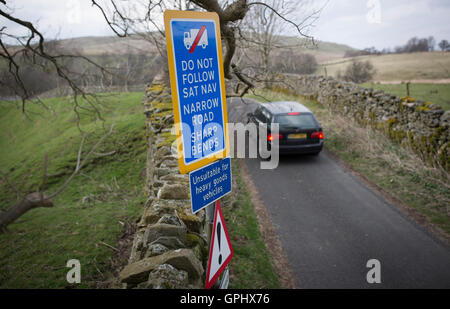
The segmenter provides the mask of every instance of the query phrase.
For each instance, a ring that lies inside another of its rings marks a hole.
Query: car
[[[298,102],[284,102],[275,102],[260,104],[253,113],[248,113],[248,122],[252,122],[261,127],[267,127],[267,131],[268,148],[272,148],[272,143],[274,139],[278,139],[279,145],[279,150],[280,154],[286,153],[305,154],[310,154],[317,155],[322,151],[324,143],[324,136],[322,128],[320,124],[312,112],[306,107]],[[270,130],[273,123],[279,123],[279,132],[276,136]]]

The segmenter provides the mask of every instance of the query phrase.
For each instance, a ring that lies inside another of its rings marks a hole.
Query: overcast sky
[[[330,0],[323,11],[312,32],[320,40],[342,43],[358,48],[374,46],[379,49],[386,47],[393,47],[404,44],[410,38],[414,36],[423,37],[434,36],[438,42],[443,39],[450,40],[450,0]]]
[[[318,0],[314,4],[327,3],[319,18],[309,32],[319,40],[346,44],[356,48],[363,48],[373,46],[379,49],[401,45],[413,36],[426,37],[433,35],[438,42],[444,38],[450,41],[450,0]],[[91,0],[69,0],[65,1],[55,0],[8,0],[8,4],[15,9],[16,16],[37,23],[39,29],[49,37],[63,38],[85,36],[114,35],[107,26],[99,10],[90,5]],[[10,31],[14,29],[12,24],[0,16],[0,25],[7,25]]]

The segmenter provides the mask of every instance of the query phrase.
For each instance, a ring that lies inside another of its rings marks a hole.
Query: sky
[[[317,7],[323,7],[319,19],[315,21],[308,31],[318,40],[346,44],[355,48],[375,47],[380,49],[402,45],[406,43],[408,39],[415,36],[422,37],[434,36],[438,42],[443,39],[450,40],[450,0],[316,0],[312,2]],[[44,33],[48,38],[65,38],[85,36],[96,36],[113,35],[98,8],[92,7],[89,0],[69,0],[65,1],[55,0],[6,0],[10,7],[14,8],[15,16],[35,23],[40,31]],[[0,25],[6,25],[9,31],[14,32],[20,31],[20,28],[0,17]],[[309,11],[300,6],[298,14],[299,19]],[[4,9],[4,5],[0,4],[0,8]]]
[[[413,36],[422,37],[434,36],[438,42],[443,39],[450,40],[450,0],[330,0],[321,13],[320,17],[311,31],[311,33],[320,40],[346,44],[356,48],[375,47],[379,49],[403,45]]]

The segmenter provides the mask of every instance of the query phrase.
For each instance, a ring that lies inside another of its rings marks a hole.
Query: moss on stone
[[[205,241],[199,236],[195,234],[191,233],[187,233],[186,236],[187,236],[187,240],[186,242],[187,246],[193,250],[194,254],[198,259],[202,261],[206,261],[207,256],[208,252],[207,251],[207,247]]]
[[[400,143],[403,142],[401,141],[407,137],[407,133],[404,131],[400,130],[396,130],[390,129],[390,131],[389,131],[391,139],[392,139]]]
[[[176,136],[173,134],[169,132],[162,132],[160,136],[164,138],[164,141],[158,144],[157,147],[159,148],[166,145],[172,145],[172,143],[176,140]]]
[[[392,118],[391,118],[388,120],[387,121],[388,125],[391,127],[399,122],[398,119],[399,118],[394,117]]]
[[[179,209],[178,212],[179,217],[184,223],[190,231],[199,232],[200,232],[202,223],[199,217],[195,215],[186,213],[183,209]]]
[[[153,109],[159,109],[163,111],[166,110],[173,110],[173,105],[171,101],[167,102],[162,102],[156,101],[152,102]]]
[[[377,122],[379,123],[375,123],[371,126],[379,130],[384,130],[386,128],[386,124],[383,122]]]
[[[153,114],[154,118],[162,118],[168,115],[169,115],[173,114],[172,110],[164,110],[166,111],[161,111],[157,113]]]
[[[154,93],[160,93],[166,89],[166,87],[164,85],[160,84],[152,84],[148,89],[147,87],[147,92]]]
[[[200,236],[197,235],[192,233],[187,233],[186,236],[186,242],[187,246],[192,247],[196,246],[196,245],[204,243]]]
[[[423,105],[422,106],[418,106],[417,109],[417,111],[422,112],[428,111],[432,110],[427,106]]]
[[[406,97],[402,97],[401,100],[404,102],[409,103],[413,103],[417,101],[415,99],[408,96],[404,96]]]

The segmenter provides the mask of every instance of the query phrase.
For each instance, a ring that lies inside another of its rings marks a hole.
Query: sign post
[[[216,13],[187,11],[175,11],[169,10],[164,12],[164,19],[166,35],[168,59],[177,143],[179,170],[182,174],[189,173],[192,210],[193,214],[210,205],[206,212],[208,219],[214,217],[206,282],[206,288],[210,288],[225,269],[232,257],[233,253],[230,241],[218,199],[231,192],[231,161],[229,157],[230,148],[227,123],[227,114],[225,90],[225,86],[219,18]],[[229,274],[228,269],[220,286],[223,288],[228,286]]]

